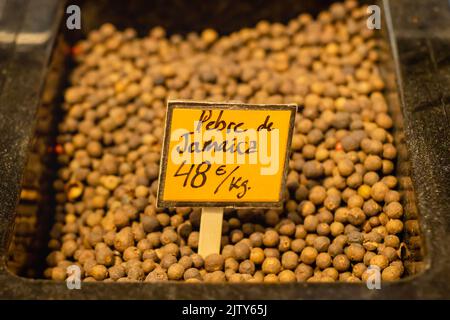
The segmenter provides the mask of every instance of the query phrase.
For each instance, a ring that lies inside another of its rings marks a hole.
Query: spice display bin
[[[119,28],[134,27],[142,36],[153,26],[162,25],[170,33],[185,34],[190,31],[200,31],[207,27],[214,27],[221,35],[252,26],[262,19],[285,22],[305,11],[315,15],[333,1],[275,1],[263,3],[253,0],[236,2],[228,0],[208,3],[201,1],[78,1],[82,15],[82,30],[68,30],[66,26],[65,2],[56,0],[19,0],[6,2],[0,26],[13,35],[0,44],[0,69],[5,70],[0,80],[0,298],[40,299],[339,299],[448,298],[450,294],[450,246],[445,245],[450,241],[449,229],[450,223],[450,168],[448,152],[450,148],[449,103],[447,89],[450,83],[448,24],[450,20],[450,6],[444,1],[406,0],[376,2],[382,9],[382,22],[381,35],[389,46],[383,54],[382,74],[388,86],[385,94],[395,125],[394,135],[398,149],[397,176],[400,182],[407,219],[419,219],[421,234],[404,234],[404,240],[407,245],[403,253],[408,275],[397,282],[383,282],[381,290],[369,290],[364,283],[233,284],[137,283],[83,283],[81,290],[69,290],[64,282],[44,280],[42,276],[52,218],[51,182],[55,177],[55,158],[48,151],[53,144],[61,111],[62,94],[68,83],[68,76],[74,64],[67,53],[75,42],[105,22],[111,22]],[[30,266],[35,271],[26,277],[13,274],[7,267],[17,223],[18,209],[37,213],[37,227],[32,236]],[[33,190],[38,190],[41,199],[36,206],[26,199]],[[39,177],[33,176],[34,169],[40,172]]]

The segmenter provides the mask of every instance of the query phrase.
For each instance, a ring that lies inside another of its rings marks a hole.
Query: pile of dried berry
[[[183,280],[187,282],[329,282],[336,281],[359,282],[367,278],[369,265],[380,267],[383,280],[398,280],[405,271],[400,256],[403,209],[394,174],[394,163],[397,153],[390,130],[394,126],[381,90],[385,87],[378,68],[380,42],[366,26],[366,8],[353,0],[334,4],[315,18],[305,13],[285,24],[261,21],[253,28],[246,28],[221,38],[213,29],[204,30],[201,34],[191,33],[184,38],[178,35],[167,36],[162,28],[156,26],[145,38],[138,38],[134,29],[117,30],[110,24],[105,24],[73,48],[78,64],[71,76],[71,87],[65,92],[65,117],[59,128],[58,142],[64,151],[57,157],[61,167],[54,185],[57,203],[56,221],[52,229],[46,277],[56,280],[65,280],[67,266],[74,264],[81,266],[83,281],[154,281]],[[167,98],[258,103],[297,103],[300,107],[293,142],[284,208],[265,210],[225,210],[221,253],[203,258],[196,254],[199,237],[200,210],[190,208],[156,209],[155,201],[166,102]]]

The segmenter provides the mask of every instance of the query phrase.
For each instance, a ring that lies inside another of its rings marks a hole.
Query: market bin
[[[206,299],[216,298],[225,299],[249,298],[258,299],[372,298],[427,298],[448,296],[448,253],[446,227],[450,220],[448,185],[449,181],[448,158],[449,129],[448,124],[448,102],[444,95],[448,72],[448,40],[437,35],[439,29],[450,15],[448,5],[442,1],[415,1],[414,9],[405,1],[385,1],[377,3],[382,9],[382,27],[379,36],[385,39],[386,46],[379,51],[382,62],[380,66],[386,85],[385,95],[394,123],[393,135],[398,152],[396,168],[405,213],[403,222],[412,225],[402,235],[403,246],[398,249],[405,266],[405,273],[401,280],[382,283],[382,290],[369,290],[365,283],[316,283],[304,282],[288,284],[190,284],[170,282],[152,283],[93,283],[83,282],[81,290],[68,290],[66,283],[44,279],[50,230],[54,220],[53,182],[56,178],[57,162],[56,136],[62,116],[63,93],[68,84],[69,75],[75,64],[70,54],[75,43],[104,23],[109,22],[120,28],[133,27],[143,36],[151,27],[161,25],[171,34],[199,31],[211,27],[225,35],[245,27],[251,27],[263,19],[285,23],[302,12],[308,12],[315,16],[329,5],[332,1],[287,1],[264,3],[257,1],[222,1],[218,4],[199,1],[182,2],[178,1],[130,2],[84,1],[78,2],[82,15],[82,30],[67,30],[65,23],[64,3],[54,0],[7,2],[3,9],[7,28],[17,36],[0,47],[0,53],[6,57],[0,65],[9,75],[1,80],[0,102],[1,144],[0,167],[2,174],[0,188],[0,263],[0,298],[70,299],[79,298],[97,299],[101,298]],[[418,6],[434,9],[417,11]],[[432,41],[427,38],[437,33]]]

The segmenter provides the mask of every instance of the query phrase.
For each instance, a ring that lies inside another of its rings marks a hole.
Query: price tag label
[[[261,105],[234,103],[218,103],[183,101],[169,101],[166,119],[166,126],[161,163],[157,207],[195,206],[200,207],[273,207],[281,205],[289,158],[290,147],[297,105]]]
[[[281,205],[287,171],[292,134],[296,111],[296,105],[260,105],[233,103],[220,103],[177,101],[169,101],[166,119],[166,126],[160,170],[160,175],[157,202],[158,207],[196,206],[203,207],[201,217],[198,253],[205,258],[209,255],[220,252],[223,215],[223,207],[273,207]]]

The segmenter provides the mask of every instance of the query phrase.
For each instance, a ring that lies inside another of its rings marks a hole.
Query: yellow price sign
[[[194,206],[207,207],[273,207],[281,205],[288,165],[290,147],[297,105],[263,105],[232,103],[220,103],[177,101],[169,101],[168,106],[157,202],[158,207]]]

